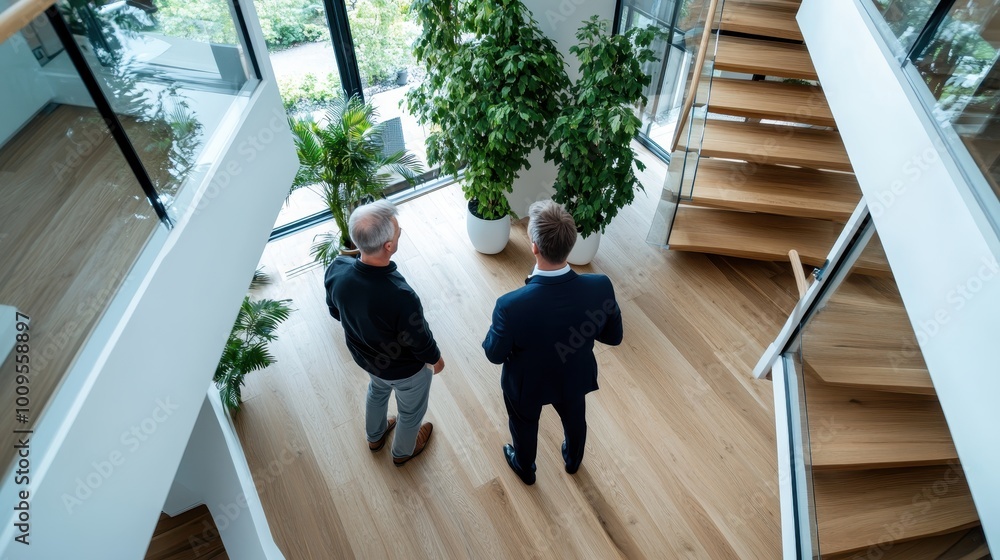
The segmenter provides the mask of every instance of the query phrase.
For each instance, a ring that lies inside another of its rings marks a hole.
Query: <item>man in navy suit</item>
[[[538,425],[542,406],[552,404],[561,418],[565,437],[562,448],[566,472],[574,475],[582,461],[586,439],[585,394],[598,389],[597,365],[593,352],[594,340],[610,345],[620,345],[623,336],[622,319],[611,282],[606,276],[597,274],[578,275],[569,268],[567,258],[576,240],[577,231],[572,217],[562,206],[549,200],[534,203],[529,210],[530,219],[528,229],[536,265],[525,286],[502,296],[497,301],[492,317],[492,324],[482,345],[490,362],[503,365],[501,382],[513,442],[504,446],[505,459],[526,485],[534,484]]]

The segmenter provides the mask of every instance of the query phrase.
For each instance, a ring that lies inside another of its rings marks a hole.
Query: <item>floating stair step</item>
[[[846,222],[858,204],[862,194],[853,174],[820,171],[804,168],[763,165],[753,165],[745,162],[715,159],[701,159],[698,167],[692,203],[701,206],[824,219]]]
[[[881,543],[893,542],[895,546],[914,539],[947,534],[970,528],[978,524],[978,516],[968,487],[960,467],[932,467],[862,471],[832,471],[814,472],[813,483],[820,551],[823,556],[862,550]]]
[[[807,358],[810,366],[824,383],[841,387],[850,387],[874,391],[882,391],[931,396],[936,394],[927,368],[877,367],[866,365],[844,365],[838,362],[836,357],[816,357],[811,355]],[[850,353],[852,349],[841,349],[844,354]]]
[[[756,164],[767,164],[790,165],[818,169],[853,172],[851,163],[838,132],[804,127],[783,126],[709,119],[706,123],[701,153],[702,157],[711,157],[749,161]]]
[[[921,538],[903,543],[896,544],[883,550],[878,549],[878,559],[883,560],[938,560],[972,531],[963,530],[943,535]],[[832,555],[823,554],[823,560],[856,560],[856,553],[847,553]]]
[[[796,21],[797,5],[766,5],[759,3],[726,2],[723,7],[722,18],[722,30],[759,36],[801,41],[803,38]]]
[[[716,113],[752,118],[801,123],[827,127],[836,127],[836,123],[821,88],[817,86],[764,81],[741,80],[725,78],[713,78],[712,83],[709,110]]]
[[[825,385],[806,365],[805,390],[809,422],[812,465],[813,471],[844,469],[866,469],[942,465],[959,459],[937,397],[883,392]]]
[[[720,36],[713,69],[718,70],[795,79],[818,80],[817,74],[805,45],[773,41],[727,36]]]
[[[788,250],[795,248],[805,264],[821,267],[843,226],[832,221],[686,206],[681,206],[678,210],[669,241],[670,249],[709,253],[760,260],[777,261],[788,261]],[[876,256],[859,262],[856,270],[863,273],[879,275],[888,274],[889,269],[883,253],[881,260]]]

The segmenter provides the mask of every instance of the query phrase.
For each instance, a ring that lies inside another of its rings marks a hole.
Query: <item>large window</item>
[[[307,0],[256,0],[256,8],[262,21],[281,19],[282,26],[274,25],[270,33],[265,29],[272,63],[289,116],[323,119],[323,110],[332,99],[346,95],[356,95],[376,106],[379,122],[386,122],[385,144],[387,153],[405,149],[417,156],[427,169],[426,131],[407,110],[405,94],[423,78],[412,54],[412,45],[420,31],[409,11],[409,0],[326,0],[319,2]],[[289,233],[329,217],[324,200],[311,189],[300,189],[290,195],[276,222],[276,235]],[[387,194],[407,187],[400,176],[400,182],[390,188]]]
[[[665,157],[669,151],[681,108],[683,79],[691,62],[691,57],[685,46],[687,35],[693,31],[690,2],[682,0],[624,0],[620,3],[619,28],[621,32],[637,27],[655,26],[665,32],[667,38],[656,40],[652,46],[659,59],[647,64],[645,70],[652,80],[645,92],[649,103],[641,109],[643,128],[639,135],[640,140],[661,157]]]

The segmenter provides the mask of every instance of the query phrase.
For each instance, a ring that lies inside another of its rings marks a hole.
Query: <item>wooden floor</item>
[[[0,303],[14,306],[31,318],[29,343],[30,371],[30,420],[36,421],[75,357],[159,222],[119,149],[94,109],[60,106],[50,113],[38,116],[0,150],[0,264]],[[0,367],[0,393],[6,400],[0,424],[0,462],[5,470],[14,458],[13,429],[32,426],[15,424],[13,401],[16,377],[13,352]]]
[[[557,415],[549,407],[542,413],[536,485],[526,488],[507,467],[500,448],[510,438],[499,384],[500,368],[487,362],[480,347],[496,297],[522,285],[533,264],[523,223],[514,225],[509,246],[496,257],[474,253],[465,233],[464,201],[457,186],[448,187],[400,206],[402,241],[395,262],[419,295],[448,367],[433,381],[427,418],[437,426],[427,452],[400,469],[393,466],[389,452],[369,453],[362,428],[367,376],[350,360],[341,327],[326,314],[321,269],[304,267],[311,236],[325,227],[269,244],[263,258],[266,271],[279,278],[256,296],[294,299],[295,314],[279,329],[280,339],[272,348],[279,363],[247,377],[244,408],[235,421],[275,539],[288,559],[371,558],[637,558],[770,559],[780,558],[780,528],[771,383],[752,379],[751,370],[795,303],[794,282],[788,266],[696,254],[663,252],[644,243],[660,185],[648,182],[648,190],[608,228],[595,263],[577,270],[610,275],[624,314],[625,337],[622,346],[597,348],[601,389],[588,397],[589,435],[583,467],[574,477],[564,473],[559,452],[562,435]],[[297,459],[286,466],[280,457],[291,450]]]
[[[174,517],[161,514],[152,539],[145,556],[145,560],[229,560],[217,527],[208,508],[202,505]]]

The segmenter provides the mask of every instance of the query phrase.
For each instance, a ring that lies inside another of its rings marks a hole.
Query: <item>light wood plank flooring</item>
[[[563,438],[557,415],[549,408],[541,415],[537,484],[526,488],[507,467],[500,447],[510,439],[499,384],[500,368],[486,361],[480,348],[496,297],[521,285],[533,265],[524,224],[514,224],[510,245],[496,257],[475,254],[465,234],[464,200],[454,185],[400,206],[402,242],[395,261],[419,295],[448,366],[433,383],[427,419],[435,423],[434,437],[424,454],[401,468],[393,467],[389,452],[369,453],[362,430],[366,376],[349,358],[341,326],[327,315],[320,268],[302,268],[312,236],[328,226],[269,244],[262,259],[266,270],[278,279],[256,292],[255,297],[292,298],[297,309],[272,348],[279,363],[247,377],[244,408],[235,422],[276,541],[288,559],[373,558],[631,558],[773,559],[780,557],[780,530],[771,383],[752,379],[751,369],[794,305],[794,281],[787,266],[706,255],[662,251],[644,243],[660,185],[652,182],[608,229],[595,263],[578,270],[610,275],[624,312],[625,338],[621,347],[598,347],[601,390],[588,396],[589,437],[583,467],[574,477],[564,473],[558,449]],[[286,465],[280,458],[290,450],[297,459]]]

